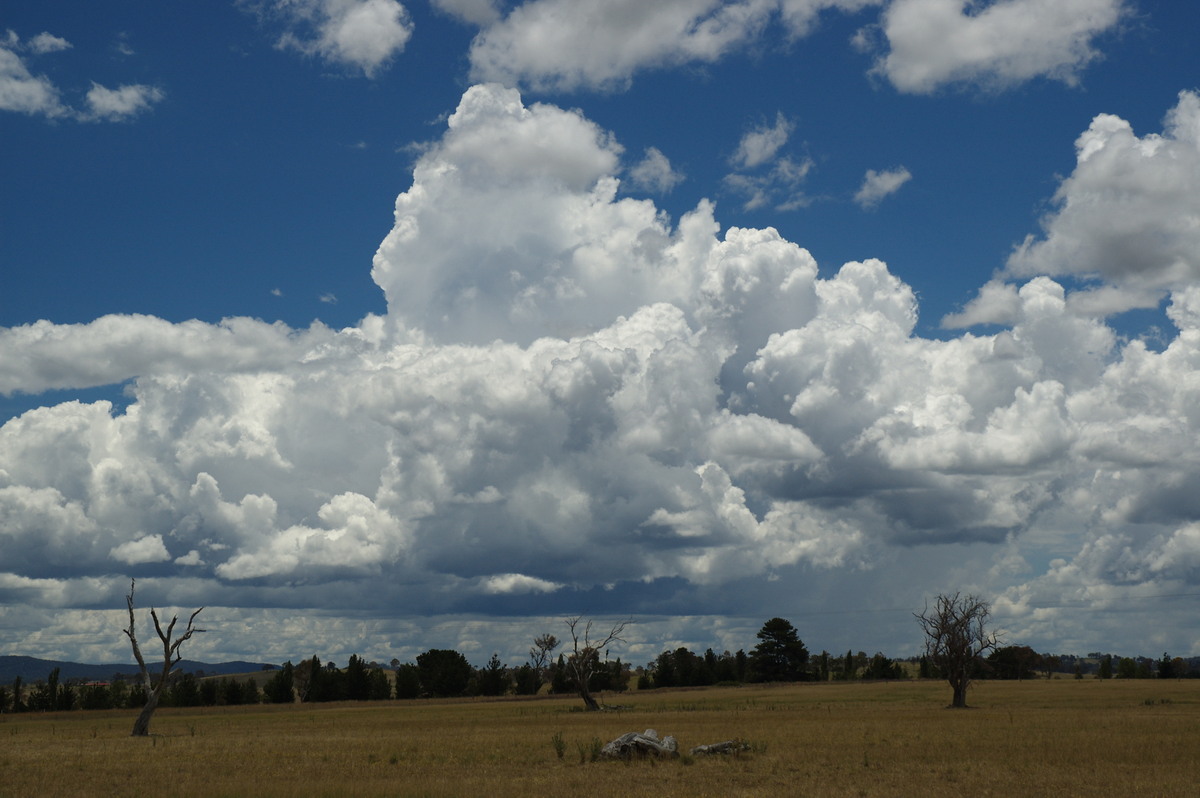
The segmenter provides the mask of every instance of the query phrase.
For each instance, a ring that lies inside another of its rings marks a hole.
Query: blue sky
[[[433,645],[519,662],[531,639],[571,614],[635,618],[627,659],[646,662],[665,647],[746,647],[766,617],[791,617],[811,649],[913,652],[920,643],[909,613],[940,590],[974,591],[990,599],[1010,640],[1050,651],[1200,654],[1193,609],[1200,592],[1200,506],[1194,502],[1200,259],[1200,8],[1163,0],[681,0],[652,4],[621,0],[308,0],[210,3],[14,3],[0,11],[0,539],[3,646],[14,653],[93,659],[121,656],[120,599],[131,575],[148,601],[212,607],[202,656],[408,658]]]

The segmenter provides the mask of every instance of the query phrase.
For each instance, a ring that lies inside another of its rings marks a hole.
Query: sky
[[[765,619],[787,617],[811,651],[917,654],[923,641],[912,614],[941,592],[983,596],[1005,642],[1057,653],[1200,656],[1200,4],[1170,0],[243,0],[207,3],[5,1],[0,16],[0,652],[93,662],[128,661],[123,598],[136,578],[138,605],[204,613],[189,659],[280,661],[311,656],[411,661],[427,648],[456,648],[479,666],[493,653],[518,666],[539,633],[565,634],[567,617],[631,622],[612,655],[642,665],[667,648],[748,650]]]

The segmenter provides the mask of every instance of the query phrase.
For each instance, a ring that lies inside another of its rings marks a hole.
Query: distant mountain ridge
[[[40,659],[26,656],[4,655],[0,657],[0,685],[6,686],[19,676],[25,684],[31,684],[45,680],[51,671],[56,667],[60,669],[59,680],[64,682],[71,679],[85,679],[91,681],[110,681],[115,674],[134,675],[140,671],[136,663],[116,664],[89,664],[66,661]],[[243,661],[234,661],[219,663],[208,663],[184,659],[176,666],[181,672],[190,673],[201,671],[206,675],[219,675],[243,673],[277,668],[274,664]],[[161,670],[162,663],[161,658],[153,662],[148,660],[147,664],[153,673]]]

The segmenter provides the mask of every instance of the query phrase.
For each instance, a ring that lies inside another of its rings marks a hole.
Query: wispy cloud
[[[884,198],[894,193],[913,177],[906,167],[901,166],[896,168],[879,172],[872,170],[867,170],[862,184],[853,200],[863,208],[873,208]]]

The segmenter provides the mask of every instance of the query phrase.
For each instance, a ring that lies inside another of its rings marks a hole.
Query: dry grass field
[[[150,738],[129,738],[134,712],[84,712],[0,717],[0,796],[162,795],[167,796],[632,796],[1196,796],[1200,787],[1200,680],[979,682],[970,693],[973,710],[945,710],[949,688],[935,683],[819,684],[647,692],[605,697],[626,708],[602,713],[581,713],[578,698],[432,701],[158,710]],[[740,756],[628,762],[592,761],[592,747],[626,732],[650,728],[678,737],[681,749],[737,737],[749,743],[753,750]]]

